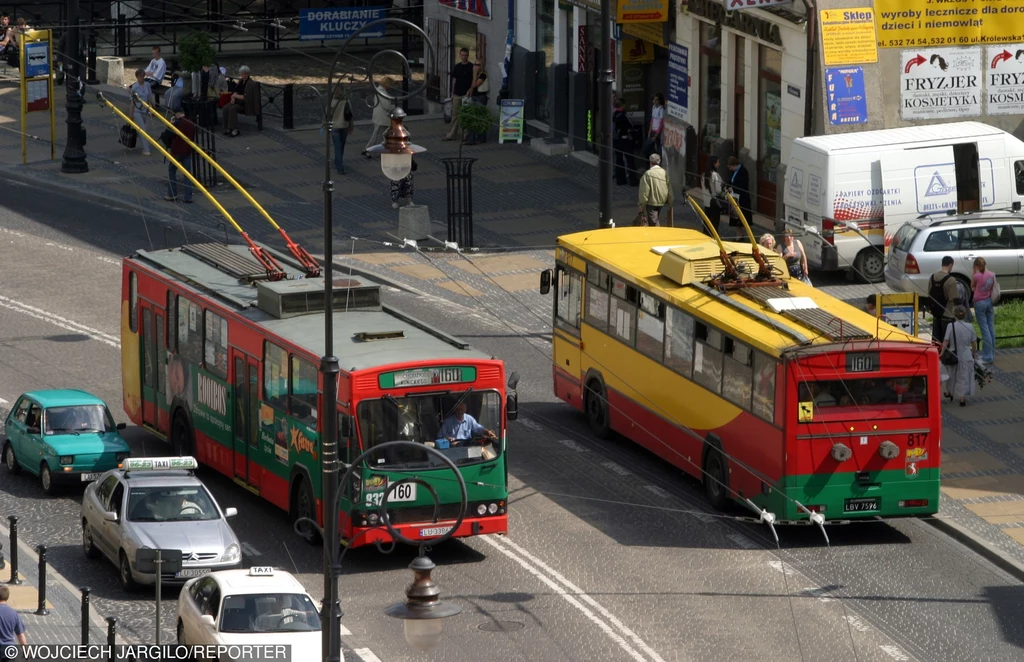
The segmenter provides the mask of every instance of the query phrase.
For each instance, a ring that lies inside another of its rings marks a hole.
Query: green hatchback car
[[[84,484],[96,479],[103,473],[118,466],[130,453],[129,447],[118,431],[125,428],[125,424],[115,424],[108,408],[102,400],[82,390],[58,389],[23,393],[5,420],[5,439],[3,445],[3,461],[10,473],[16,474],[24,470],[39,477],[44,492],[51,495],[59,484],[74,483]]]

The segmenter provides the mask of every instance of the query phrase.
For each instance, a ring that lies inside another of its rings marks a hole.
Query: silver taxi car
[[[161,573],[162,583],[179,585],[213,571],[240,568],[242,561],[241,543],[225,519],[238,514],[235,508],[221,509],[202,482],[192,474],[198,465],[194,457],[172,458],[127,458],[120,468],[106,472],[86,487],[81,510],[82,544],[85,555],[90,558],[105,556],[118,567],[120,583],[127,592],[139,586],[156,584],[156,573],[135,567],[138,550],[180,550],[182,555],[181,570]]]

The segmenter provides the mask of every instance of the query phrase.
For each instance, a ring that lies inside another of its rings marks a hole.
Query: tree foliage
[[[215,56],[215,51],[207,35],[201,32],[194,32],[182,38],[178,45],[179,55],[179,65],[182,70],[193,72],[199,71],[203,65],[213,65]]]

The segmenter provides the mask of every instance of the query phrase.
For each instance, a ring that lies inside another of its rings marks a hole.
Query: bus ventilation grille
[[[823,336],[835,341],[865,339],[871,339],[875,337],[874,333],[869,332],[816,307],[782,310],[780,314],[818,332]],[[769,307],[767,302],[772,299],[795,297],[790,291],[772,287],[753,287],[736,290],[741,294],[757,302],[763,307]]]
[[[266,269],[257,261],[248,255],[239,254],[226,245],[211,243],[203,243],[201,244],[188,244],[182,247],[181,251],[199,259],[224,272],[236,278],[249,282],[267,278]]]

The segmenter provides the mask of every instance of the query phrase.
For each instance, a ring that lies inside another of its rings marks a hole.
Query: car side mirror
[[[125,430],[126,428],[127,427],[125,423],[120,423],[116,425],[116,429],[120,431],[121,430]]]
[[[40,428],[38,427],[29,427],[25,430],[30,434],[40,434]]]
[[[224,514],[225,518],[235,517],[238,513],[237,508],[233,507],[225,508]]]
[[[518,406],[517,397],[513,394],[508,394],[506,398],[506,421],[513,421],[517,419],[518,413]]]
[[[549,294],[551,288],[552,274],[552,269],[548,269],[541,272],[540,277],[540,293],[543,295]]]
[[[513,371],[510,375],[507,383],[507,387],[511,390],[516,390],[518,384],[520,379],[519,373],[517,371]]]
[[[200,624],[210,627],[215,627],[215,620],[213,616],[208,614],[204,614],[200,616]]]
[[[104,511],[103,514],[103,518],[105,521],[116,522],[118,521],[118,516],[116,512],[110,511]]]

